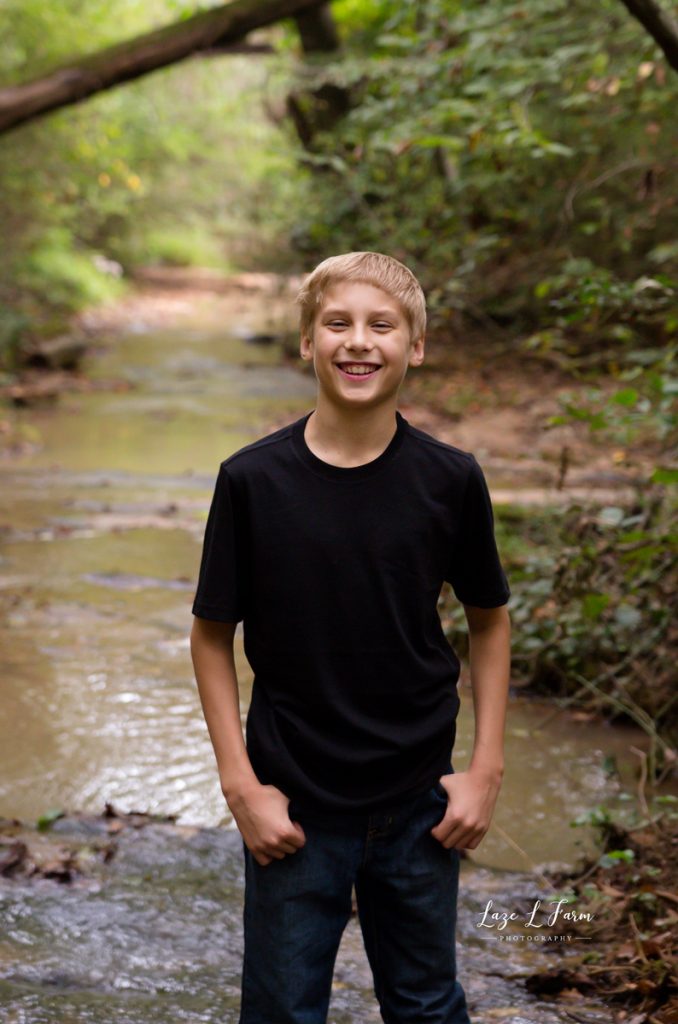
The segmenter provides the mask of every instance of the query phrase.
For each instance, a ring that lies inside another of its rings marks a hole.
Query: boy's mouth
[[[380,364],[376,364],[363,362],[357,362],[351,363],[347,362],[336,364],[341,372],[348,377],[367,377],[371,376],[380,368]]]

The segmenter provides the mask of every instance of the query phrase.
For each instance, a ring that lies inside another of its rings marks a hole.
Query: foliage
[[[15,279],[18,286],[42,299],[45,305],[52,305],[67,309],[76,309],[83,305],[101,302],[115,295],[118,290],[116,279],[98,269],[93,259],[93,253],[80,252],[75,246],[69,232],[63,228],[48,233],[17,263]],[[47,288],[50,293],[42,295]]]
[[[48,331],[55,310],[71,310],[99,299],[115,285],[114,278],[97,273],[93,260],[101,257],[119,262],[127,275],[144,263],[203,264],[230,269],[252,259],[250,253],[279,248],[277,209],[295,206],[294,155],[275,145],[277,130],[260,108],[270,56],[250,57],[229,56],[184,62],[42,118],[8,135],[0,151],[0,218],[4,225],[0,283],[0,307],[20,319],[23,336]],[[89,52],[192,13],[206,4],[157,0],[141,5],[131,0],[116,5],[115,19],[101,0],[71,0],[54,8],[42,0],[12,1],[0,6],[0,53],[5,85],[32,77],[80,52]]]
[[[148,262],[154,264],[180,267],[195,266],[225,268],[225,259],[218,242],[205,225],[198,223],[194,225],[180,223],[157,228],[149,227],[142,238],[138,237],[128,243],[127,251],[128,259],[134,263]]]
[[[572,822],[572,826],[591,825],[598,831],[600,852],[586,858],[573,871],[550,873],[550,880],[562,890],[567,885],[573,890],[580,916],[576,924],[580,937],[586,939],[587,951],[563,984],[571,985],[588,994],[596,990],[617,1006],[623,1019],[652,1020],[671,1020],[678,1008],[678,978],[675,967],[675,930],[672,926],[676,884],[675,848],[678,837],[678,816],[670,808],[676,797],[638,794],[640,815],[625,815],[623,820],[611,816],[607,808],[599,806]],[[562,964],[532,978],[531,989],[552,990],[562,976]],[[665,812],[659,808],[662,804],[670,806]]]
[[[529,692],[546,694],[558,700],[641,726],[650,736],[651,771],[672,757],[670,748],[678,746],[678,698],[674,689],[676,629],[671,602],[678,580],[678,535],[675,528],[675,493],[671,487],[642,482],[630,507],[610,506],[598,509],[577,504],[527,514],[520,508],[496,506],[497,538],[513,592],[509,603],[512,625],[512,674]],[[441,598],[441,620],[452,645],[464,654],[467,644],[465,619],[461,606],[445,591]]]
[[[551,327],[554,312],[566,321],[569,345],[595,341],[602,317],[615,345],[620,340],[611,329],[632,310],[630,328],[637,340],[653,336],[656,318],[664,317],[663,330],[676,330],[669,311],[671,269],[677,266],[675,194],[670,185],[675,164],[670,127],[678,93],[678,79],[668,71],[658,49],[617,0],[604,0],[593,8],[581,1],[462,4],[460,0],[424,0],[416,5],[340,0],[333,5],[347,49],[337,60],[310,61],[292,77],[281,68],[281,88],[302,91],[328,81],[350,88],[354,106],[338,127],[314,137],[310,152],[299,147],[299,157],[315,184],[307,204],[295,220],[290,240],[305,260],[349,249],[381,249],[408,262],[433,294],[432,322],[444,321],[451,307],[509,334]],[[662,298],[651,312],[642,307],[660,298],[649,284],[648,260]]]
[[[445,325],[454,309],[510,339],[527,333],[527,351],[574,357],[578,351],[663,344],[677,328],[669,307],[678,258],[675,236],[674,154],[670,128],[678,87],[655,44],[617,0],[604,0],[593,8],[582,1],[488,3],[435,0],[403,5],[390,0],[337,0],[331,5],[343,44],[340,53],[302,56],[294,18],[266,31],[278,55],[189,60],[47,117],[14,133],[0,158],[1,211],[8,239],[0,301],[21,307],[27,282],[14,276],[24,256],[45,247],[43,234],[65,227],[73,241],[66,254],[100,253],[131,270],[142,261],[183,262],[298,270],[330,252],[359,248],[389,251],[415,269],[428,292],[431,325]],[[103,47],[212,5],[217,0],[121,0],[114,19],[103,0],[71,0],[51,8],[44,0],[11,0],[0,7],[0,54],[6,84],[34,76],[77,53]],[[309,147],[302,146],[285,111],[285,94],[292,89],[303,107],[313,103],[311,89],[333,82],[351,92],[351,111],[329,131],[317,131]],[[70,305],[86,300],[75,279]],[[49,276],[38,302],[50,302]],[[69,287],[59,272],[56,293]]]
[[[677,585],[676,535],[672,520],[676,506],[670,491],[660,485],[643,487],[631,508],[612,506],[595,511],[574,504],[561,515],[554,549],[526,557],[522,565],[511,566],[514,595],[510,609],[515,629],[514,655],[517,672],[528,678],[533,689],[566,696],[578,693],[584,706],[606,706],[612,717],[625,717],[674,744],[678,741],[678,709],[673,685],[675,628],[671,613],[671,595]]]
[[[19,363],[23,336],[29,325],[28,318],[23,314],[9,309],[0,307],[0,369],[13,370]]]
[[[560,271],[539,281],[533,291],[538,299],[547,301],[550,313],[543,311],[540,330],[523,339],[520,346],[523,350],[553,358],[560,365],[574,372],[591,367],[605,367],[614,369],[620,358],[639,371],[653,356],[642,348],[636,348],[646,339],[652,339],[652,344],[667,343],[678,334],[678,285],[663,273],[652,277],[644,275],[633,281],[623,281],[607,269],[595,266],[589,258],[567,259]]]
[[[675,374],[676,345],[671,345],[664,349],[622,350],[612,354],[612,364],[614,388],[587,385],[563,391],[557,396],[564,412],[549,418],[548,425],[555,426],[575,420],[587,423],[591,433],[597,433],[603,441],[624,445],[655,441],[661,451],[670,452],[677,440],[676,395],[678,391],[678,380]],[[678,483],[678,470],[667,465],[657,467],[652,477],[652,483]]]

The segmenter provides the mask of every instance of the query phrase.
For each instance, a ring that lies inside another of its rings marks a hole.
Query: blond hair
[[[300,310],[300,333],[313,339],[313,327],[316,315],[322,304],[326,291],[339,281],[356,281],[370,284],[390,294],[399,301],[409,324],[412,342],[425,334],[426,325],[426,302],[424,293],[416,277],[405,265],[394,258],[377,252],[361,251],[345,253],[326,258],[310,273],[299,290],[295,300]]]

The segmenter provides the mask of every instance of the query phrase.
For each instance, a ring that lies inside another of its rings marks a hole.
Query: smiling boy
[[[475,849],[489,828],[504,771],[503,744],[510,662],[509,588],[495,544],[492,507],[484,476],[474,456],[412,427],[396,408],[406,371],[424,361],[425,297],[414,275],[402,263],[379,253],[355,252],[329,258],[318,265],[299,291],[302,358],[312,361],[317,381],[316,407],[295,422],[241,449],[221,463],[207,523],[195,601],[191,651],[203,710],[215,752],[222,790],[242,837],[245,862],[244,951],[240,1024],[325,1024],[337,949],[351,911],[352,889],[382,1018],[388,1024],[470,1024],[465,994],[456,974],[455,937],[460,848]],[[455,773],[451,763],[458,709],[459,661],[442,630],[436,603],[445,580],[463,604],[469,628],[475,731],[469,768]],[[255,677],[243,740],[232,641],[237,622],[243,621],[245,652]]]

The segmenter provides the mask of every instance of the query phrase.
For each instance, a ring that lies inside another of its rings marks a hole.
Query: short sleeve
[[[454,549],[445,579],[451,584],[456,596],[463,604],[484,608],[496,607],[507,603],[511,592],[499,557],[494,534],[494,520],[491,500],[484,474],[476,459],[472,455],[472,465],[465,489],[460,525]]]
[[[242,542],[237,525],[239,520],[231,482],[226,467],[222,464],[219,469],[206,525],[197,588],[192,608],[192,614],[202,618],[225,622],[238,622],[243,619],[244,585],[242,562]]]

